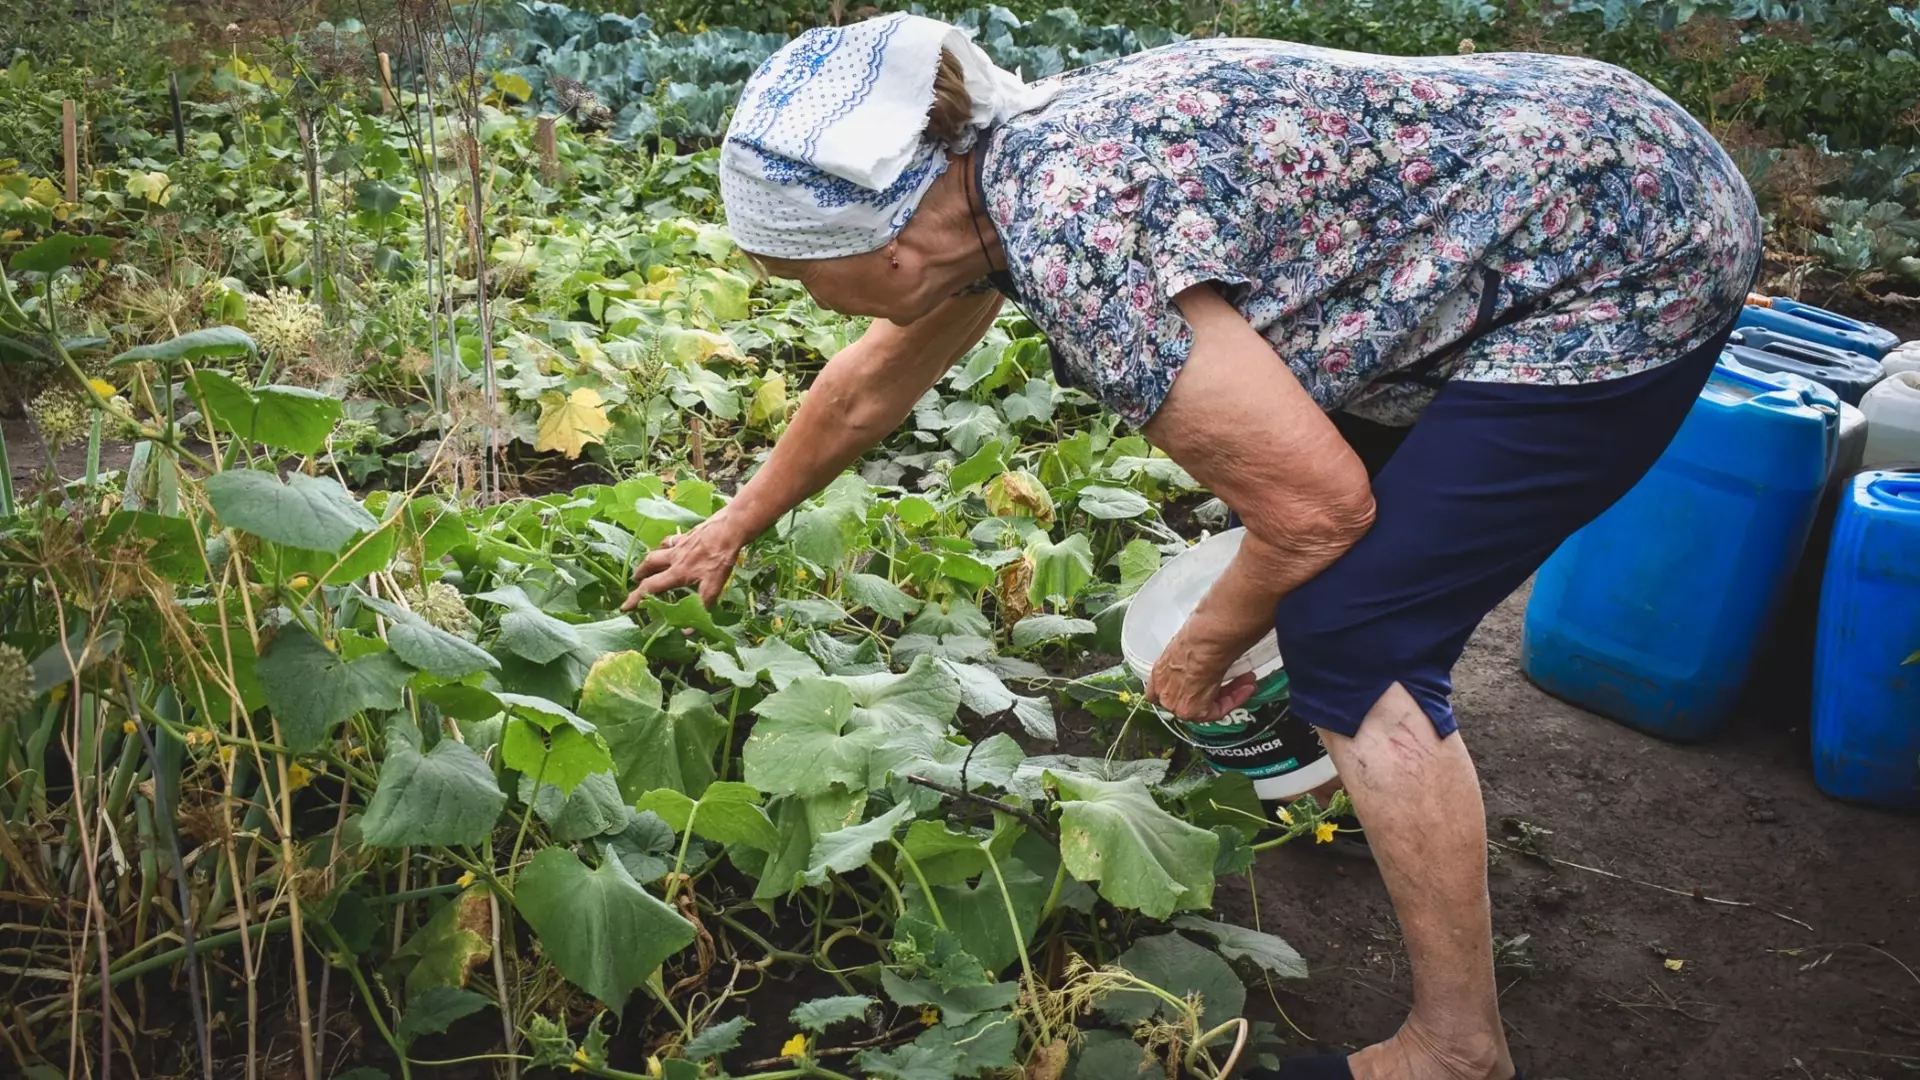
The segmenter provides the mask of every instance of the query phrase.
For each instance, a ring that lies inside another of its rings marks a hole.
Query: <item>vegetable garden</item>
[[[618,611],[640,555],[712,514],[769,450],[813,370],[860,331],[786,282],[759,279],[719,224],[712,148],[740,81],[800,22],[843,15],[750,9],[732,29],[695,4],[624,16],[543,3],[456,9],[426,0],[376,12],[346,4],[327,22],[248,20],[198,39],[138,5],[1,48],[0,108],[22,120],[0,143],[0,382],[32,426],[0,476],[0,1062],[23,1075],[389,1076],[567,1070],[596,1076],[947,1079],[988,1075],[1213,1077],[1281,1051],[1283,1024],[1249,1020],[1248,997],[1307,970],[1281,938],[1213,910],[1214,886],[1277,846],[1329,841],[1347,807],[1263,807],[1243,778],[1208,774],[1159,723],[1113,655],[1127,596],[1226,510],[1110,414],[1053,381],[1045,342],[1010,312],[879,449],[752,546],[719,605],[680,595]],[[1915,277],[1914,60],[1911,11],[1493,5],[1398,3],[1367,11],[1283,5],[1122,14],[977,10],[957,15],[1003,63],[1036,77],[1199,32],[1265,33],[1401,52],[1597,41],[1744,132],[1789,277],[1881,293]],[[170,1044],[138,1037],[152,1015],[173,1025]],[[1817,92],[1796,64],[1834,57]]]

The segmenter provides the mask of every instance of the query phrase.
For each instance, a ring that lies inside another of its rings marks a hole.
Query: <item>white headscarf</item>
[[[747,81],[721,150],[720,183],[729,227],[737,244],[750,253],[787,259],[821,259],[866,253],[885,246],[905,225],[928,188],[946,170],[948,151],[966,152],[980,129],[1047,103],[1054,91],[1031,87],[998,66],[960,29],[930,18],[895,12],[848,26],[811,29],[781,48]],[[943,48],[960,62],[972,104],[972,121],[956,145],[944,146],[926,134],[935,78]]]

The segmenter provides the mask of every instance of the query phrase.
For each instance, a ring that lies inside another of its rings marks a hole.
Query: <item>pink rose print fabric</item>
[[[1433,389],[1384,379],[1468,334],[1491,270],[1497,272],[1494,320],[1524,304],[1527,315],[1477,339],[1442,375],[1463,380],[1568,385],[1621,377],[1677,359],[1705,341],[1740,301],[1761,257],[1761,225],[1747,184],[1707,131],[1658,90],[1622,69],[1580,58],[1519,54],[1404,59],[1327,50],[1270,41],[1211,39],[1180,43],[1056,77],[1061,91],[1045,108],[1013,117],[991,132],[981,169],[982,191],[1005,246],[1013,296],[1053,343],[1058,372],[1138,426],[1156,411],[1188,354],[1191,333],[1171,298],[1197,283],[1215,282],[1322,405],[1392,424],[1411,424]]]

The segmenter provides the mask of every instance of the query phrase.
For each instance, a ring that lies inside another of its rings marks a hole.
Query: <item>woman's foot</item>
[[[1347,1062],[1355,1080],[1517,1080],[1516,1071],[1504,1048],[1503,1040],[1464,1038],[1444,1042],[1427,1034],[1414,1020],[1410,1019],[1395,1036],[1351,1055]]]

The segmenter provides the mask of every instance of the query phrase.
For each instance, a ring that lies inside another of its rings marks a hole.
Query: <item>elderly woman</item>
[[[1401,59],[1250,40],[1188,41],[1025,86],[949,25],[897,14],[801,35],[748,82],[722,149],[722,189],[732,235],[768,272],[798,280],[821,305],[876,321],[825,367],[766,464],[715,517],[645,557],[634,598],[683,585],[717,598],[742,547],[894,429],[1012,299],[1050,339],[1058,378],[1097,397],[1232,507],[1248,528],[1240,553],[1157,663],[1149,697],[1188,722],[1217,719],[1246,698],[1248,685],[1221,683],[1228,664],[1273,626],[1291,675],[1294,711],[1317,728],[1355,805],[1403,928],[1415,978],[1412,1012],[1394,1036],[1351,1055],[1290,1061],[1281,1076],[1501,1080],[1515,1075],[1498,1011],[1492,959],[1483,808],[1475,771],[1449,705],[1450,670],[1474,627],[1567,537],[1623,495],[1660,456],[1704,384],[1759,264],[1760,224],[1748,187],[1712,137],[1668,98],[1628,72],[1584,59],[1513,54]]]

